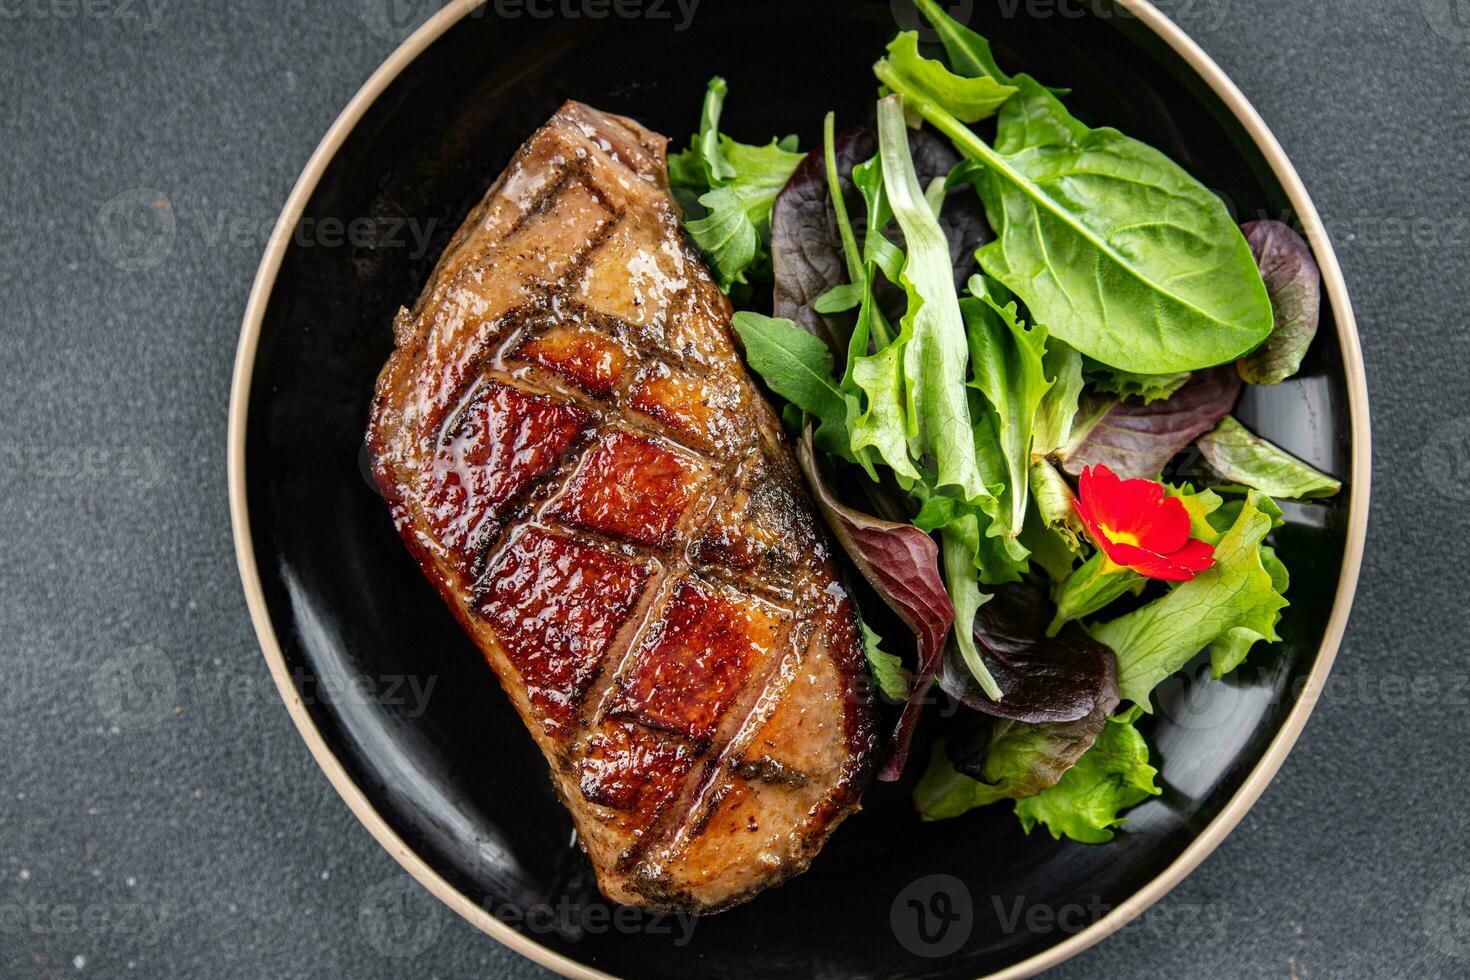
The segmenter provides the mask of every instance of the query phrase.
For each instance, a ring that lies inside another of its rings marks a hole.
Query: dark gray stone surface
[[[422,896],[349,814],[309,758],[265,676],[235,574],[225,490],[225,410],[239,318],[270,225],[319,136],[391,47],[373,4],[151,0],[0,0],[0,167],[3,328],[0,398],[0,975],[223,977],[533,976],[541,972]],[[1057,971],[1059,976],[1465,976],[1470,973],[1470,775],[1461,759],[1470,694],[1464,571],[1470,522],[1470,272],[1465,183],[1470,152],[1470,10],[1462,0],[1176,0],[1168,5],[1238,82],[1276,131],[1327,219],[1356,302],[1372,397],[1376,458],[1372,530],[1357,603],[1332,687],[1277,780],[1226,843],[1144,920]],[[166,195],[176,220],[173,248],[156,267],[127,272],[99,234],[99,214],[113,196],[140,188]],[[395,900],[426,921],[418,954],[374,940],[373,917]],[[118,686],[122,671],[146,683]]]

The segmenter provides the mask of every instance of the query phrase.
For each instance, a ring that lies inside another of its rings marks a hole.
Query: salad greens
[[[998,239],[979,250],[981,267],[1016,293],[1048,330],[1084,353],[1114,367],[1146,375],[1186,371],[1234,359],[1256,347],[1272,330],[1271,305],[1248,245],[1219,198],[1157,150],[1111,129],[1091,129],[1070,115],[1055,95],[1026,74],[1011,78],[1019,90],[1001,107],[994,148],[965,126],[964,106],[947,99],[935,85],[917,76],[890,45],[890,55],[875,65],[876,76],[977,165],[970,170]]]
[[[717,76],[708,85],[700,128],[688,149],[669,158],[670,182],[687,216],[694,216],[686,222],[687,231],[708,260],[720,288],[728,293],[734,283],[749,283],[749,276],[768,275],[769,255],[766,245],[773,202],[805,155],[796,151],[794,136],[762,146],[740,143],[719,132],[719,121],[727,88],[725,80]]]
[[[1309,501],[1337,494],[1340,483],[1251,433],[1231,415],[1246,383],[1279,383],[1296,372],[1318,327],[1320,278],[1304,241],[1272,221],[1236,228],[1218,197],[1160,152],[1113,129],[1089,127],[1062,104],[1068,93],[1000,69],[987,42],[929,0],[913,0],[938,33],[944,61],[901,32],[873,68],[881,87],[871,124],[840,133],[829,113],[820,149],[804,157],[791,139],[754,147],[718,132],[725,82],[710,81],[698,134],[668,165],[690,236],[739,308],[733,323],[751,368],[780,400],[813,498],[858,577],[914,635],[911,663],[863,623],[863,642],[875,684],[889,701],[903,701],[882,780],[901,776],[919,715],[934,682],[966,709],[948,721],[913,792],[924,820],[951,818],[976,807],[1009,800],[1023,826],[1089,844],[1110,841],[1130,808],[1161,792],[1146,737],[1153,688],[1207,650],[1216,678],[1238,667],[1257,644],[1274,642],[1291,577],[1268,541],[1282,514],[1272,497]],[[771,275],[774,317],[750,308],[753,282]],[[1194,483],[1175,485],[1182,461]],[[985,119],[990,139],[970,127]]]
[[[1201,453],[1217,473],[1226,481],[1260,491],[1273,497],[1288,499],[1305,499],[1334,496],[1341,488],[1340,482],[1319,471],[1252,433],[1231,416],[1227,415],[1216,426],[1213,431],[1199,438],[1196,444]]]

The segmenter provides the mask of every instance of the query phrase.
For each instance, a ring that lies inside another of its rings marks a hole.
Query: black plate
[[[973,976],[1003,968],[1053,946],[1137,892],[1182,854],[1241,787],[1290,711],[1323,639],[1345,554],[1351,488],[1323,507],[1290,507],[1277,544],[1294,574],[1281,645],[1259,649],[1224,683],[1169,682],[1161,713],[1143,725],[1162,771],[1163,796],[1137,808],[1115,843],[1095,848],[1023,834],[1004,806],[921,826],[907,800],[919,763],[902,786],[876,785],[806,874],[742,907],[698,922],[693,934],[606,930],[575,911],[524,921],[525,909],[567,897],[566,910],[600,904],[584,859],[569,847],[572,822],[553,796],[542,761],[491,674],[401,545],[362,467],[361,444],[373,381],[390,350],[390,320],[400,305],[412,303],[447,238],[522,142],[566,97],[632,116],[682,143],[697,123],[705,80],[719,71],[732,86],[722,129],[752,142],[795,131],[810,148],[828,108],[846,125],[866,117],[876,88],[868,68],[894,31],[903,3],[704,0],[685,32],[671,19],[467,16],[449,29],[386,87],[329,163],[284,258],[264,315],[249,397],[245,473],[252,541],[271,623],[316,728],[377,811],[430,867],[474,902],[550,949],[608,973],[643,976]],[[1242,219],[1289,212],[1287,196],[1239,123],[1186,62],[1135,19],[1104,5],[1087,17],[1005,18],[996,5],[976,2],[971,24],[994,39],[1001,62],[1073,90],[1070,105],[1093,124],[1112,124],[1161,148],[1226,197]],[[1325,302],[1322,329],[1300,376],[1274,389],[1250,389],[1238,414],[1259,432],[1329,472],[1347,479],[1351,458],[1348,390],[1336,325]],[[911,898],[940,911],[931,875],[955,876],[945,887],[973,911],[936,945],[917,937]],[[378,238],[331,248],[322,220],[370,218]],[[435,683],[425,711],[392,678],[407,674]],[[1008,922],[1019,901],[1064,917]],[[349,678],[374,678],[375,696],[350,693]],[[409,232],[429,227],[433,238],[424,249]]]

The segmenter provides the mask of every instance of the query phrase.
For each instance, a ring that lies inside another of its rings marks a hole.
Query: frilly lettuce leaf
[[[984,394],[1005,467],[1005,485],[1008,489],[1009,517],[1005,525],[1010,536],[1018,535],[1023,527],[1028,494],[1033,427],[1039,406],[1052,384],[1046,377],[1043,363],[1047,334],[1044,327],[1024,324],[1013,299],[1000,284],[976,275],[969,283],[970,296],[960,302],[968,340],[973,386]]]
[[[1028,834],[1037,825],[1044,824],[1056,840],[1065,836],[1083,843],[1106,843],[1114,837],[1113,829],[1127,822],[1120,812],[1162,792],[1153,782],[1159,771],[1149,763],[1148,745],[1134,725],[1141,711],[1136,707],[1109,719],[1095,743],[1064,773],[1056,784],[1035,795],[1016,801],[1016,813]]]
[[[1094,364],[1089,366],[1087,374],[1094,390],[1105,393],[1115,394],[1121,397],[1137,397],[1147,404],[1169,397],[1190,380],[1191,372],[1180,372],[1165,374],[1141,374]]]
[[[1280,513],[1272,501],[1253,491],[1243,500],[1232,526],[1215,541],[1215,565],[1145,606],[1091,629],[1093,636],[1117,654],[1120,695],[1151,711],[1149,697],[1154,687],[1207,647],[1218,652],[1217,667],[1237,665],[1255,642],[1279,640],[1274,627],[1288,603],[1278,587],[1286,584],[1273,554],[1269,569],[1261,544]]]

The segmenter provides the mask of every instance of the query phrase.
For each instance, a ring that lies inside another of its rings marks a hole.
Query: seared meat
[[[874,759],[871,692],[857,623],[776,420],[748,379],[733,347],[728,303],[685,242],[666,183],[665,139],[630,121],[569,102],[530,139],[455,236],[414,309],[395,319],[396,350],[378,380],[368,438],[377,478],[403,539],[487,659],[543,753],[607,897],[642,907],[704,911],[722,909],[803,870],[837,824],[856,807]]]

